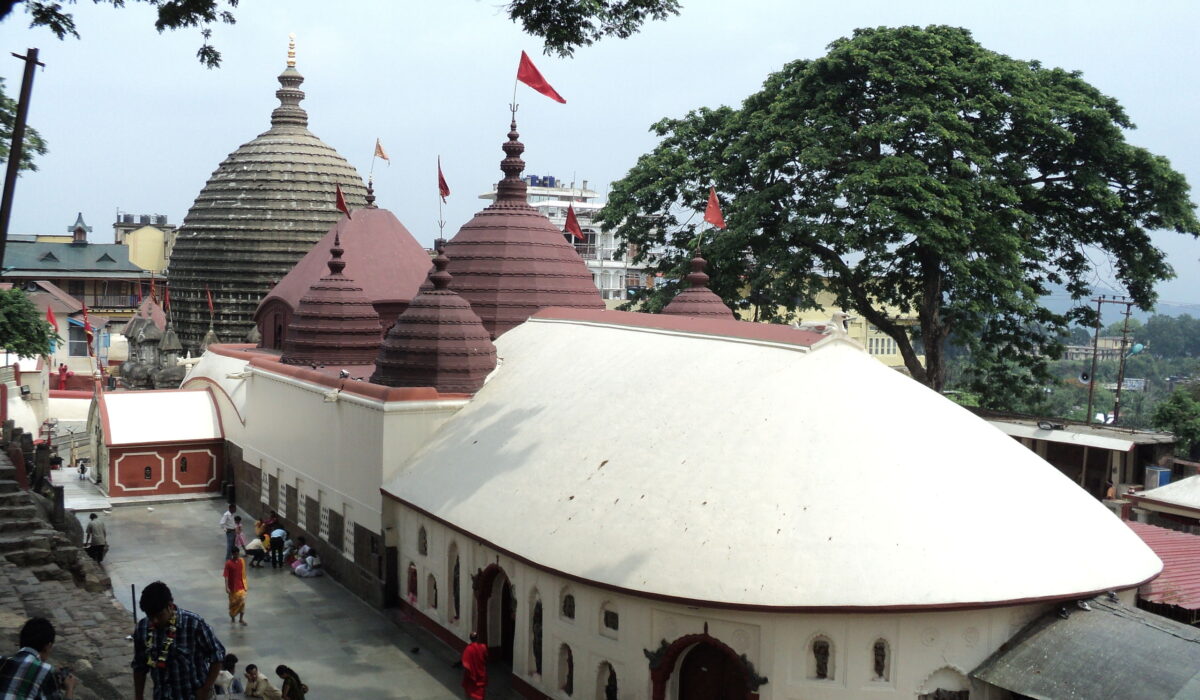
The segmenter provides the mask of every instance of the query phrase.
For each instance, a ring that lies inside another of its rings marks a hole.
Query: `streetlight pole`
[[[25,61],[24,73],[12,131],[12,137],[2,195],[0,195],[0,275],[1,275],[16,182],[22,158],[26,124],[33,83],[35,66],[45,66],[38,61],[38,49],[30,48],[24,56],[13,53],[14,57]]]

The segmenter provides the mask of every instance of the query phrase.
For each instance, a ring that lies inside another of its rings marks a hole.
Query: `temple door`
[[[745,700],[747,694],[743,671],[726,653],[712,645],[700,642],[688,652],[681,665],[679,672],[679,700]]]

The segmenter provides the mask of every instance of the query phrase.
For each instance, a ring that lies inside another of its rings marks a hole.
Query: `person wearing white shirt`
[[[234,503],[230,503],[227,510],[222,516],[219,523],[220,527],[224,530],[227,542],[227,548],[225,554],[226,560],[234,550],[235,551],[236,544],[235,543],[237,525],[234,519],[236,514],[237,507]]]

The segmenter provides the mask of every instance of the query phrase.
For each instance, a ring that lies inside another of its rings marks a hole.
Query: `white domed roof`
[[[486,542],[538,566],[580,579],[641,594],[720,605],[791,608],[918,608],[981,605],[1064,597],[1137,585],[1161,571],[1158,558],[1105,507],[1035,454],[960,406],[883,365],[846,340],[829,340],[810,350],[813,335],[794,330],[796,346],[762,339],[761,324],[677,318],[695,333],[643,328],[645,315],[557,310],[540,314],[496,340],[501,365],[484,388],[400,472],[384,491]]]

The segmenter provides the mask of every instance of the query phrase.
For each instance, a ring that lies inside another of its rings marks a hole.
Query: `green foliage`
[[[1122,108],[1075,73],[1017,60],[984,49],[963,29],[935,26],[865,29],[831,44],[825,57],[788,63],[738,108],[698,109],[679,119],[663,119],[651,128],[662,141],[614,185],[600,221],[639,250],[639,260],[666,246],[657,270],[681,278],[710,183],[722,194],[728,229],[703,242],[713,289],[729,304],[744,308],[757,301],[764,320],[775,320],[777,309],[815,308],[815,293],[828,288],[839,304],[893,337],[913,377],[939,390],[944,386],[944,346],[952,337],[973,359],[969,387],[985,394],[1013,394],[1020,382],[1047,378],[1046,357],[1061,352],[1061,339],[1071,325],[1093,323],[1095,312],[1086,306],[1093,258],[1106,257],[1130,296],[1143,308],[1154,303],[1154,283],[1174,274],[1148,235],[1153,228],[1200,234],[1186,181],[1165,159],[1126,143],[1123,130],[1133,128]],[[1065,313],[1054,313],[1039,302],[1053,285],[1063,285],[1078,304]],[[913,338],[891,310],[918,315],[920,328]],[[917,361],[916,342],[925,349],[926,366]]]
[[[136,2],[144,2],[156,8],[158,15],[154,26],[160,32],[169,29],[200,27],[204,41],[196,56],[204,66],[211,68],[219,67],[221,60],[221,53],[207,43],[211,33],[210,25],[219,22],[233,25],[236,20],[230,9],[237,7],[239,0],[132,0]],[[27,13],[31,18],[30,27],[46,27],[61,40],[69,35],[76,38],[81,38],[72,15],[63,11],[62,5],[58,2],[43,0],[17,0],[0,11],[0,20],[5,19],[14,5],[23,2]],[[123,7],[126,0],[93,0],[98,3],[107,2],[118,8]]]
[[[1155,315],[1151,317],[1134,335],[1134,339],[1145,344],[1149,353],[1162,358],[1194,357],[1200,356],[1200,319],[1184,314],[1177,317]]]
[[[1189,453],[1194,445],[1200,444],[1200,402],[1187,390],[1181,389],[1175,391],[1164,401],[1157,406],[1152,414],[1155,427],[1174,433],[1179,440],[1178,452]]]
[[[11,144],[17,109],[17,102],[6,95],[4,88],[4,79],[0,77],[0,162],[7,162]],[[26,125],[20,168],[22,170],[37,171],[36,166],[33,161],[34,155],[44,155],[47,151],[47,147],[44,141],[35,129]]]
[[[506,8],[511,19],[520,24],[526,33],[544,38],[546,54],[555,53],[562,57],[571,57],[577,47],[588,46],[605,37],[627,38],[638,31],[646,20],[663,20],[679,13],[679,0],[511,0]]]
[[[57,338],[47,320],[22,290],[16,289],[0,290],[0,347],[11,353],[25,357],[32,357],[49,354],[51,342]]]

